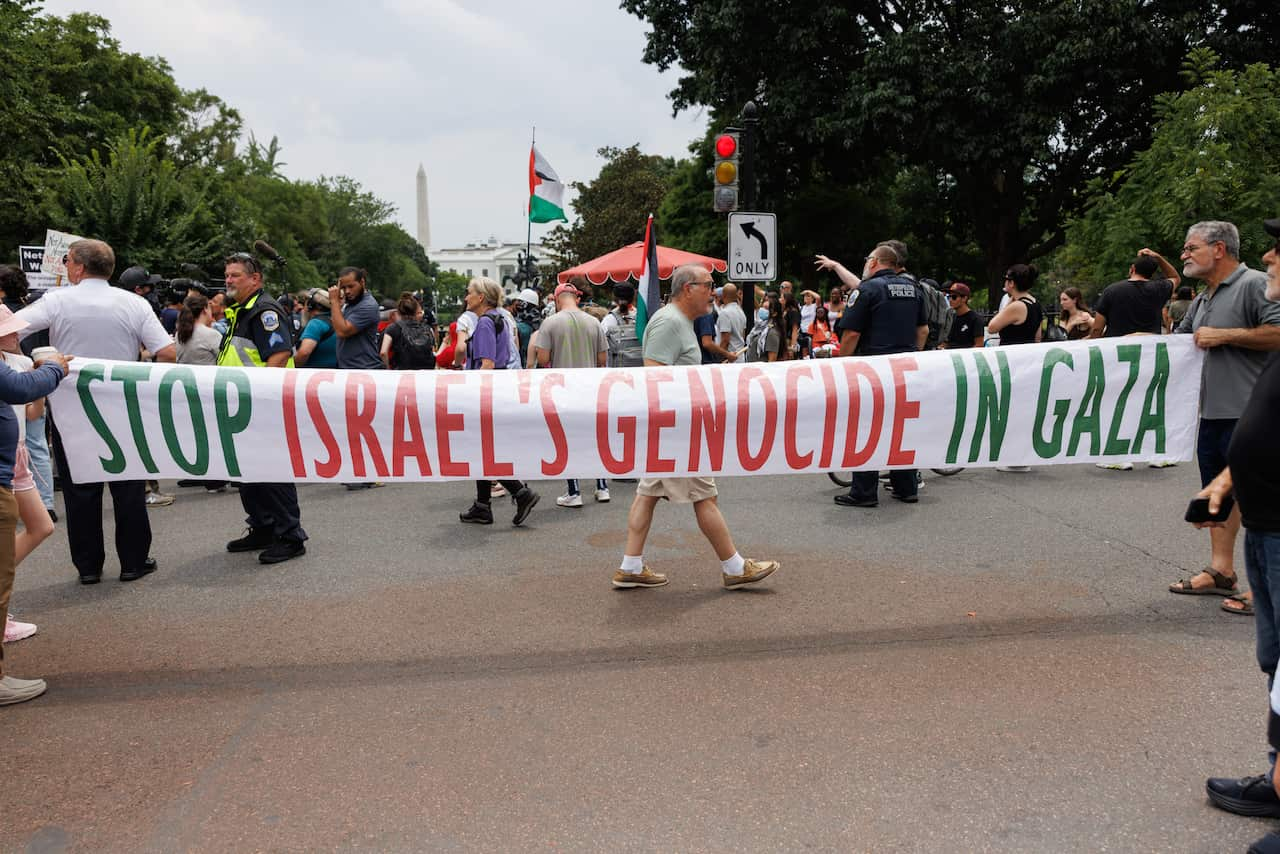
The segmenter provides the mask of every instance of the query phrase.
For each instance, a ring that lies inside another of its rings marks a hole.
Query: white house
[[[487,241],[476,241],[459,248],[435,248],[429,254],[430,260],[438,264],[441,270],[446,270],[469,277],[484,276],[499,282],[509,296],[519,290],[509,279],[516,274],[518,267],[518,255],[526,250],[526,243],[504,243],[491,236]],[[548,259],[541,245],[535,242],[531,246],[532,253],[540,263],[546,263]]]

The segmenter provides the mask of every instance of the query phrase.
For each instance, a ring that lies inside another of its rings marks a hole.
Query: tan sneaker
[[[771,560],[761,560],[745,559],[744,564],[744,571],[742,575],[738,576],[722,573],[722,581],[724,588],[731,589],[759,582],[775,572],[780,566],[779,562]]]
[[[646,588],[667,585],[669,578],[664,574],[651,571],[648,565],[644,565],[641,573],[626,573],[619,569],[613,574],[612,585],[617,588]]]

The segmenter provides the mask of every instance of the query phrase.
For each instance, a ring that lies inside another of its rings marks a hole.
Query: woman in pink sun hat
[[[19,565],[35,548],[54,532],[53,522],[40,497],[31,471],[23,434],[27,419],[39,418],[45,405],[44,399],[32,403],[14,405],[19,432],[12,487],[17,501],[23,529],[15,535],[15,565]],[[7,366],[16,371],[25,372],[32,369],[32,360],[22,354],[18,342],[18,333],[29,324],[18,318],[6,307],[0,304],[0,355]],[[17,621],[6,613],[3,643],[10,643],[25,639],[35,634],[38,628],[33,624]]]

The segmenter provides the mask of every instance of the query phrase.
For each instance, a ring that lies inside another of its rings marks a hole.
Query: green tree
[[[391,222],[382,222],[362,229],[344,244],[349,264],[361,267],[367,271],[370,287],[379,298],[396,299],[402,291],[418,292],[430,288],[429,263],[419,243],[399,225]]]
[[[729,115],[751,98],[761,105],[761,206],[771,210],[815,185],[865,192],[865,177],[913,169],[935,184],[925,195],[946,203],[946,208],[908,211],[903,233],[925,233],[927,219],[946,221],[949,234],[934,244],[960,248],[938,263],[964,271],[972,248],[979,252],[982,278],[995,294],[1004,265],[1043,256],[1062,243],[1066,219],[1084,204],[1083,188],[1091,179],[1114,172],[1150,141],[1150,108],[1157,93],[1178,89],[1179,60],[1197,45],[1219,46],[1235,67],[1269,57],[1280,10],[1254,2],[1192,2],[1188,0],[1041,0],[1011,5],[992,0],[963,4],[938,0],[885,4],[862,0],[839,4],[810,0],[752,5],[735,0],[623,0],[622,7],[652,25],[643,59],[664,69],[680,64],[684,71],[672,96],[675,110],[708,105],[717,115]],[[739,45],[774,44],[781,61],[743,62]],[[804,234],[783,225],[785,240],[804,239]],[[865,233],[886,237],[884,226]]]
[[[181,181],[175,164],[158,153],[159,142],[145,128],[141,133],[130,130],[108,145],[105,159],[97,149],[78,161],[63,160],[62,178],[53,191],[51,210],[55,220],[73,232],[100,237],[112,245],[120,269],[135,264],[154,265],[177,258],[205,257],[215,244],[210,231],[211,215],[203,199],[191,193]]]
[[[712,182],[708,176],[713,160],[709,142],[705,139],[689,147],[694,157],[679,160],[671,173],[668,192],[664,196],[656,214],[660,229],[659,236],[663,243],[687,251],[714,257],[725,256],[727,238],[725,216],[712,212]]]
[[[455,318],[461,312],[462,302],[469,280],[465,275],[442,269],[435,278],[435,290],[437,309],[442,320]]]
[[[62,159],[80,160],[96,149],[101,151],[131,128],[151,127],[154,139],[165,139],[178,130],[183,118],[182,94],[164,60],[124,52],[110,34],[109,22],[100,16],[76,13],[63,18],[41,15],[34,0],[12,0],[0,4],[0,153],[0,254],[10,257],[19,242],[42,241],[45,227],[61,225],[46,221],[44,207],[47,186],[56,182]]]
[[[589,183],[575,182],[571,184],[577,195],[573,203],[576,219],[570,226],[559,225],[549,233],[543,244],[563,267],[569,267],[643,239],[648,214],[657,212],[668,189],[675,166],[674,159],[640,153],[638,144],[624,149],[609,147],[599,149],[598,154],[606,161],[597,177]]]
[[[1156,129],[1150,146],[1141,152],[1122,170],[1092,185],[1089,208],[1069,224],[1067,245],[1058,257],[1061,276],[1074,284],[1083,284],[1091,291],[1123,276],[1139,248],[1150,246],[1173,260],[1190,224],[1208,219],[1234,221],[1242,232],[1242,259],[1256,267],[1258,257],[1274,243],[1261,227],[1260,220],[1274,216],[1280,192],[1280,72],[1258,63],[1241,71],[1212,70],[1218,58],[1210,51],[1199,51],[1189,58],[1185,70],[1192,89],[1159,97],[1155,111]]]

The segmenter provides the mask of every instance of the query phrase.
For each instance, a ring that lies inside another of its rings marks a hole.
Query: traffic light
[[[714,141],[713,192],[713,208],[715,212],[731,212],[738,209],[739,201],[740,157],[741,153],[740,138],[740,131],[736,129],[729,129],[717,135]]]

